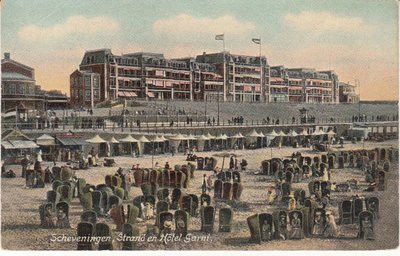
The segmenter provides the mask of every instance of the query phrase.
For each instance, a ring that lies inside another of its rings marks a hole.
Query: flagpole
[[[225,54],[225,35],[223,32],[223,73],[224,75],[223,84],[224,82],[223,87],[223,100],[225,103],[226,99],[226,71]],[[219,100],[219,92],[218,94],[218,102]]]
[[[264,68],[263,68],[261,56],[262,56],[261,51],[261,36],[259,36],[259,50],[260,66],[260,77],[261,75],[260,79],[261,93],[261,99],[259,100],[264,101],[266,100],[264,100],[265,96],[265,93],[263,87],[263,83],[264,79],[263,78]]]

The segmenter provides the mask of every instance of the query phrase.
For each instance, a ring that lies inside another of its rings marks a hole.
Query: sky
[[[259,46],[251,42],[251,38],[262,38],[262,54],[266,56],[270,65],[283,65],[289,68],[305,67],[320,70],[335,69],[340,81],[353,83],[360,81],[361,99],[366,100],[398,100],[398,38],[398,2],[394,0],[251,0],[244,1],[238,0],[128,0],[71,0],[67,1],[51,0],[2,0],[1,5],[1,52],[11,52],[11,58],[34,68],[36,72],[36,81],[45,89],[57,89],[69,94],[69,75],[78,68],[85,51],[101,48],[111,48],[114,54],[130,53],[140,51],[163,53],[167,58],[194,57],[205,52],[222,52],[222,42],[215,40],[215,35],[224,33],[226,49],[232,53],[259,55]]]

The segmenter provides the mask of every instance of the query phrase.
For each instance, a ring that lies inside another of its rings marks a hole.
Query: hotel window
[[[85,87],[88,88],[89,87],[90,88],[91,79],[90,76],[86,76],[85,79]]]
[[[91,94],[90,90],[85,90],[85,98],[86,100],[90,100],[91,98]]]
[[[95,88],[99,88],[99,77],[95,76],[93,79],[93,85],[94,83],[93,87]]]
[[[15,94],[16,92],[16,85],[15,84],[11,84],[10,87],[10,94]]]
[[[18,87],[17,94],[21,94],[21,95],[25,94],[25,88],[24,84],[19,84]]]
[[[95,99],[99,99],[99,90],[94,90],[93,95],[94,93],[94,97]]]
[[[9,94],[10,89],[9,86],[2,83],[1,88],[2,86],[2,92],[5,94]]]

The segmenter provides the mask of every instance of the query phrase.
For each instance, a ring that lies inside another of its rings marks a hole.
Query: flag
[[[256,44],[261,44],[261,39],[255,38],[254,39],[253,37],[252,42]]]
[[[219,34],[221,35],[216,35],[215,38],[215,40],[224,40],[224,34]]]

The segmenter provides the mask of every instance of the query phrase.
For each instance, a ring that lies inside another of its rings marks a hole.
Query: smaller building
[[[39,147],[34,141],[19,131],[20,130],[7,130],[1,133],[1,157],[3,161],[4,159],[5,164],[19,164],[22,159],[26,155],[34,155],[36,151]]]
[[[340,82],[339,85],[339,102],[344,103],[358,103],[359,101],[359,96],[356,92],[356,86],[348,83]]]
[[[83,70],[75,70],[70,76],[70,100],[71,106],[78,107],[87,107],[94,108],[95,105],[100,102],[100,74],[92,72]]]

